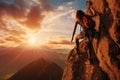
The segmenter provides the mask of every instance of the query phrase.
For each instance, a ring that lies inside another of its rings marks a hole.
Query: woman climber
[[[94,26],[95,28],[95,22],[93,21],[91,16],[86,15],[83,11],[79,10],[77,10],[76,15],[76,20],[73,32],[71,42],[73,41],[74,35],[78,24],[81,25],[81,26],[83,29],[82,35],[81,33],[77,35],[75,39],[76,44],[76,48],[78,54],[79,52],[79,39],[81,39],[85,37],[87,37],[89,40],[89,42],[93,42],[92,41],[95,31]]]

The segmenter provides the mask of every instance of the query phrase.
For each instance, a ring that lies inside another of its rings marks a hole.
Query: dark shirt
[[[78,21],[76,22],[84,28],[82,29],[94,29],[95,27],[95,22],[93,21],[91,16],[86,15],[83,19],[82,21]]]
[[[86,17],[88,22],[87,23],[87,27],[90,29],[94,29],[95,27],[95,21],[93,21],[91,16],[86,15],[85,17]]]

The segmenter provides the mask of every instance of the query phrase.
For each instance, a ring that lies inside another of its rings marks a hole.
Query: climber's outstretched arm
[[[75,24],[72,36],[71,41],[72,42],[74,37],[74,33],[75,34],[78,22],[76,20]]]

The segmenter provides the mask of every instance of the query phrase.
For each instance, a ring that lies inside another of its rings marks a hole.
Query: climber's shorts
[[[86,36],[85,35],[84,31],[81,31],[80,34],[79,34],[74,38],[77,39],[82,39]]]

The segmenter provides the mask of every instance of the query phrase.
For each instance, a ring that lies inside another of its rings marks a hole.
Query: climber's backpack
[[[83,17],[83,20],[84,28],[90,29],[94,29],[95,27],[95,22],[93,21],[91,16],[85,15],[87,16]]]

